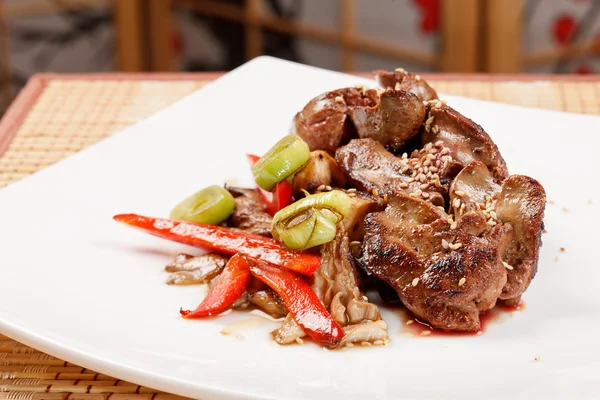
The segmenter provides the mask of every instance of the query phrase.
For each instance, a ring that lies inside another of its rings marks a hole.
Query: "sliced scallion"
[[[190,196],[177,205],[172,211],[170,217],[174,219],[207,224],[217,224],[222,222],[230,216],[235,207],[235,201],[231,193],[222,187],[215,185],[206,188]]]

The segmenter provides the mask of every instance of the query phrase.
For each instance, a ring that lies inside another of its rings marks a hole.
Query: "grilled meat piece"
[[[417,134],[426,114],[426,107],[414,94],[400,90],[388,90],[382,93],[377,103],[372,106],[357,106],[350,109],[350,117],[360,138],[373,138],[392,151],[396,151],[405,143]]]
[[[364,90],[356,88],[344,88],[321,94],[310,101],[294,118],[291,132],[299,135],[309,146],[310,150],[323,150],[333,154],[339,146],[349,141],[355,134],[354,129],[348,117],[349,107],[360,106],[374,106],[379,95],[376,90]]]
[[[457,229],[451,230],[446,213],[427,202],[400,193],[391,198],[385,211],[369,214],[365,222],[365,238],[363,244],[363,260],[369,271],[394,287],[403,303],[417,317],[438,328],[462,331],[475,331],[480,329],[479,314],[493,308],[506,282],[506,271],[501,258],[505,251],[512,235],[512,228],[508,225],[497,225],[484,237],[478,237]]]
[[[210,253],[197,256],[193,256],[182,253],[177,255],[173,261],[165,267],[166,271],[171,273],[167,281],[168,284],[182,285],[206,283],[221,273],[228,260],[228,258],[215,253]]]
[[[303,197],[302,189],[306,190],[312,194],[322,185],[326,186],[341,187],[345,186],[345,177],[334,158],[330,156],[327,152],[321,150],[311,151],[309,162],[299,171],[295,174],[292,183],[293,193],[296,198]]]
[[[500,186],[496,184],[486,166],[480,162],[473,162],[459,173],[453,183],[450,194],[455,216],[459,227],[478,234],[500,223],[509,224],[513,229],[513,237],[506,251],[503,255],[503,259],[507,264],[508,279],[499,298],[510,304],[517,304],[536,273],[539,251],[546,198],[544,189],[539,182],[526,176],[514,175],[507,178]]]
[[[390,153],[378,142],[372,139],[355,139],[336,151],[336,159],[340,167],[344,172],[349,183],[360,190],[365,191],[371,191],[376,190],[380,196],[404,192],[431,202],[436,205],[444,206],[443,194],[447,193],[450,182],[445,176],[451,162],[451,157],[447,154],[449,149],[429,143],[423,149],[413,152],[409,158],[407,154],[397,157]]]
[[[341,340],[343,344],[355,341],[382,341],[387,340],[387,326],[382,320],[377,306],[369,302],[358,286],[358,275],[351,262],[351,256],[349,250],[349,240],[341,221],[337,227],[337,231],[335,239],[321,247],[321,262],[313,277],[312,289],[322,301],[335,320],[343,327],[346,332],[352,332],[352,337]],[[273,332],[274,339],[281,344],[289,344],[304,336],[304,332],[297,325],[292,318],[288,317],[281,327]],[[356,326],[361,326],[368,323],[360,331]]]
[[[266,211],[266,207],[262,201],[257,191],[253,189],[249,189],[230,187],[226,187],[235,199],[235,209],[228,221],[229,225],[246,231],[255,234],[268,237],[271,237],[271,223],[272,217]]]
[[[508,175],[506,164],[497,147],[482,127],[450,107],[439,103],[429,103],[428,108],[428,115],[426,124],[421,137],[423,145],[440,141],[449,149],[449,154],[461,169],[473,161],[480,161],[484,163],[498,182],[504,180]]]
[[[437,94],[434,89],[430,87],[426,81],[422,79],[417,75],[412,74],[400,69],[396,71],[391,71],[377,70],[374,72],[377,83],[387,89],[403,90],[413,94],[421,101],[428,101],[438,99]]]
[[[286,316],[288,312],[280,296],[275,293],[274,291],[261,281],[253,277],[242,295],[236,301],[232,306],[233,309],[240,310],[244,310],[254,306],[275,318],[281,318]]]
[[[539,250],[542,244],[541,236],[543,228],[543,220],[546,201],[545,190],[539,182],[529,177],[518,175],[512,175],[502,183],[502,187],[495,200],[494,207],[498,220],[511,225],[514,231],[513,239],[505,254],[504,261],[514,269],[508,271],[508,280],[499,299],[505,300],[509,304],[518,304],[522,295],[536,274],[539,254]]]

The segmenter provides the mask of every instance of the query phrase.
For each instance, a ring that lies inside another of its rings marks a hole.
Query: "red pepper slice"
[[[283,208],[292,203],[292,188],[290,184],[286,179],[276,185],[272,192],[267,191],[259,187],[256,188],[266,206],[268,214],[274,215]],[[261,157],[251,154],[247,154],[247,156],[251,166],[255,164]]]
[[[113,217],[113,219],[159,237],[177,242],[218,252],[225,255],[232,255],[239,253],[260,259],[275,265],[283,267],[305,275],[312,275],[320,263],[320,256],[305,252],[299,252],[287,249],[284,245],[273,239],[215,225],[211,225],[142,216],[134,214],[121,214]]]
[[[223,271],[215,281],[208,294],[198,307],[193,311],[180,309],[180,314],[186,318],[198,318],[207,317],[219,314],[229,308],[243,293],[251,278],[248,262],[243,256],[236,254],[227,263]]]
[[[289,271],[272,266],[262,260],[248,258],[251,273],[270,287],[282,298],[287,308],[291,313],[294,319],[304,330],[314,340],[327,346],[336,346],[344,336],[343,329],[332,317],[326,309],[322,302],[302,277]]]

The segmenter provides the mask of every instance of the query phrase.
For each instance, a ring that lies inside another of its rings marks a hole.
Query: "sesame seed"
[[[466,278],[464,277],[460,279],[458,283],[458,286],[460,286],[464,285],[465,281],[466,283]]]
[[[493,219],[497,219],[497,215],[495,211],[490,211],[489,213],[490,215]]]
[[[452,222],[454,223],[451,223],[450,229],[453,230],[457,229],[457,225],[458,223],[456,222]]]
[[[335,102],[341,103],[345,103],[345,101],[343,97],[341,96],[336,96],[335,98]]]
[[[371,346],[371,343],[367,341],[362,341],[360,344],[362,345],[360,346],[367,347]]]
[[[401,157],[402,159],[406,159],[408,158],[408,154],[406,152],[404,153],[403,153]]]
[[[443,104],[442,102],[438,100],[435,105],[436,110],[437,109],[441,108]]]
[[[407,182],[409,183],[413,183],[415,181],[414,177],[412,177],[408,179]]]
[[[395,85],[394,89],[397,90],[401,90],[401,86],[399,82],[396,82]]]
[[[402,73],[406,73],[405,69],[403,68],[397,68],[396,67],[395,72]]]
[[[357,192],[357,189],[355,188],[351,188],[346,191],[349,193],[353,193]]]
[[[439,171],[437,167],[433,166],[431,166],[429,167],[429,171],[431,171],[433,173],[435,173]]]
[[[455,208],[459,208],[461,206],[461,202],[459,198],[456,198],[455,200],[454,198],[453,205]]]
[[[356,86],[355,84],[355,88],[361,90],[365,90],[366,88],[365,86],[361,84],[357,84]]]
[[[323,185],[320,185],[317,189],[317,191],[322,191],[324,190],[326,186],[322,184]]]
[[[489,219],[487,222],[488,225],[493,226],[497,225],[497,222],[492,219]]]
[[[349,192],[348,195],[350,197],[354,197],[356,196],[356,192]]]
[[[414,323],[415,321],[413,319],[409,319],[411,320],[406,321],[406,325],[410,325]]]
[[[421,189],[416,189],[415,192],[416,193],[414,194],[421,195],[422,191]]]
[[[442,239],[441,243],[443,248],[447,250],[449,248],[449,244],[447,240],[443,239]]]
[[[419,174],[424,172],[424,168],[423,167],[419,167],[417,170],[417,171]]]
[[[444,147],[440,152],[441,155],[444,155],[449,153],[449,149],[446,147]]]
[[[377,340],[372,343],[375,345],[383,345],[384,342],[381,340]]]
[[[427,151],[429,151],[433,146],[433,144],[431,143],[427,143],[425,147],[423,148]]]
[[[407,189],[409,187],[408,183],[403,182],[401,183],[400,183],[399,187],[402,189]]]
[[[415,79],[416,81],[420,81],[421,79],[420,75],[415,75]]]
[[[540,361],[540,356],[538,355],[537,354],[534,358],[535,361],[538,362]]]
[[[414,287],[417,286],[418,282],[419,284],[419,278],[417,277],[418,278],[414,278],[412,282],[412,286]]]
[[[409,197],[412,197],[415,198],[419,196],[415,193],[413,192],[409,194]]]
[[[430,197],[429,193],[428,192],[424,192],[420,195],[425,199],[426,199]]]
[[[503,264],[505,268],[509,270],[513,270],[514,268],[509,264],[503,261]]]
[[[297,343],[301,345],[305,343],[304,342],[303,339],[299,338],[296,338],[295,342],[296,340],[296,344]]]
[[[448,247],[452,250],[456,250],[460,248],[461,246],[462,248],[462,243],[458,242],[458,243],[449,244]]]
[[[428,101],[422,101],[423,105],[427,106],[428,105]]]
[[[437,140],[439,141],[435,142],[435,146],[440,147],[442,146],[444,142],[441,140]]]
[[[428,166],[431,165],[431,159],[426,159],[423,163],[424,166]]]
[[[389,339],[385,339],[384,341],[384,345],[388,345],[389,343]]]
[[[427,189],[429,185],[428,183],[424,183],[420,185],[419,188],[423,190]]]
[[[466,203],[462,203],[460,207],[460,213],[463,214],[466,207]]]
[[[351,241],[349,244],[352,246],[356,245],[360,245],[362,243],[359,241]]]
[[[431,176],[430,170],[428,166],[426,166],[425,168],[424,166],[423,173],[424,173],[428,176]]]
[[[423,183],[426,181],[426,177],[425,175],[421,173],[419,176],[419,180],[422,184]]]
[[[426,121],[425,123],[428,125],[429,125],[433,122],[434,118],[434,116],[430,116]]]
[[[367,296],[363,295],[362,298],[363,301],[368,301],[369,300]]]
[[[423,336],[427,336],[431,335],[432,332],[429,330],[426,330],[422,331],[420,335]]]
[[[478,336],[483,334],[483,333],[481,330],[477,332],[476,335]]]
[[[354,344],[350,342],[347,342],[345,346],[349,348],[353,348],[354,346]]]
[[[447,104],[447,100],[441,100],[442,104],[445,105]]]
[[[437,134],[439,131],[440,130],[438,126],[437,125],[433,125],[431,129],[433,132]]]
[[[456,190],[455,193],[458,196],[464,196],[465,194],[465,192],[460,190]]]

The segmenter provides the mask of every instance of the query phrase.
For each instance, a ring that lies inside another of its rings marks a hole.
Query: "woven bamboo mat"
[[[207,75],[165,76],[149,78],[108,75],[91,77],[40,76],[29,83],[0,124],[0,154],[6,150],[0,161],[0,187],[7,185],[97,142],[150,115],[208,83]],[[181,398],[91,371],[45,354],[0,335],[0,399],[68,400],[169,400]],[[587,114],[600,115],[600,80],[590,79],[581,81],[575,78],[550,81],[507,81],[497,77],[493,80],[475,76],[468,79],[439,75],[427,77],[435,88],[440,92],[533,107]]]

